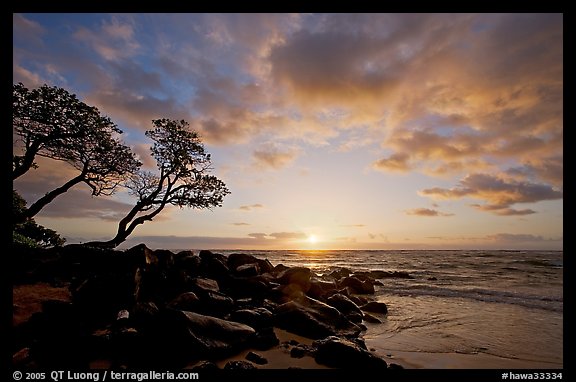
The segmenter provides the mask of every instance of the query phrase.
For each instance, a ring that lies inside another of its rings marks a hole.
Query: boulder
[[[263,351],[268,350],[279,345],[280,342],[273,328],[271,327],[265,327],[258,330],[252,337],[250,341],[251,346],[255,349]]]
[[[384,302],[378,302],[372,301],[360,307],[364,311],[375,313],[386,314],[387,314],[388,311],[387,306]]]
[[[227,261],[226,257],[220,254],[216,254],[209,251],[201,251],[199,255],[201,259],[201,263],[200,268],[201,273],[207,277],[215,279],[219,281],[228,279],[230,276],[230,271],[227,265],[226,266]]]
[[[252,363],[245,361],[239,360],[235,360],[237,361],[230,361],[225,364],[224,369],[225,370],[249,370],[256,369],[256,368]]]
[[[321,299],[325,297],[329,293],[337,289],[336,283],[334,280],[328,281],[320,279],[316,277],[312,277],[310,287],[307,293],[310,297],[317,299]]]
[[[305,293],[310,289],[312,272],[309,268],[303,267],[294,267],[286,269],[277,276],[277,282],[282,285],[293,285],[298,288]]]
[[[375,292],[374,286],[370,280],[363,281],[358,278],[353,276],[349,276],[342,279],[337,283],[340,288],[345,287],[350,287],[354,294],[374,294]]]
[[[337,280],[338,280],[344,277],[348,277],[352,272],[350,269],[346,268],[340,268],[328,274],[328,276],[329,276]]]
[[[246,354],[245,359],[254,363],[261,365],[267,364],[268,362],[268,360],[260,355],[251,351]]]
[[[331,296],[326,300],[327,304],[331,305],[337,309],[345,315],[352,313],[358,313],[362,318],[362,312],[360,308],[350,299],[344,295],[338,293]]]
[[[217,281],[213,279],[197,277],[190,281],[190,286],[194,291],[200,293],[198,294],[203,294],[209,292],[219,292],[220,290],[219,285]]]
[[[331,367],[346,369],[351,368],[359,370],[379,368],[380,369],[386,369],[387,365],[386,361],[370,352],[351,340],[331,336],[321,340],[314,341],[313,345],[317,347],[315,358],[316,362]]]
[[[231,313],[230,318],[233,321],[243,323],[253,328],[260,328],[264,327],[271,326],[272,322],[273,314],[267,309],[260,307],[259,308],[249,309],[243,309],[235,311]]]
[[[220,370],[218,366],[214,363],[209,361],[203,361],[193,367],[192,369],[195,370]]]
[[[332,335],[356,336],[361,332],[361,328],[351,322],[341,313],[335,308],[324,303],[303,295],[301,299],[288,302],[277,307],[274,319],[276,326],[296,334],[315,339],[323,338]]]
[[[260,274],[260,269],[258,264],[256,263],[252,263],[250,264],[246,264],[238,266],[235,271],[236,275],[240,277],[252,277],[256,276]]]
[[[374,316],[368,313],[364,313],[363,316],[363,320],[367,322],[372,323],[381,324],[382,322],[381,320]]]
[[[214,356],[228,355],[232,352],[237,351],[247,344],[249,340],[255,333],[254,329],[244,324],[225,320],[192,312],[168,309],[164,312],[163,319],[165,341],[180,349],[183,352],[188,351],[193,355],[204,358]]]
[[[258,259],[254,256],[249,254],[239,253],[233,253],[227,256],[227,266],[232,270],[237,270],[238,267],[249,264],[254,264],[258,263]]]
[[[197,295],[193,292],[186,292],[181,294],[169,303],[167,307],[180,310],[189,311],[196,311],[200,305],[200,300]]]
[[[401,271],[392,271],[374,270],[368,273],[375,279],[394,278],[399,278],[411,279],[415,278],[408,273],[409,272]]]

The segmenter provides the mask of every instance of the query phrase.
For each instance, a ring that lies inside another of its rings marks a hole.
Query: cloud
[[[39,217],[67,219],[72,218],[78,218],[99,219],[105,221],[118,223],[134,205],[115,200],[110,198],[100,197],[92,197],[89,190],[72,189],[61,195],[56,199],[45,207],[37,216]],[[159,220],[163,217],[159,215],[155,220]]]
[[[269,236],[279,240],[289,240],[304,239],[308,238],[306,234],[301,232],[280,232],[276,233],[272,233],[267,236]]]
[[[232,225],[239,226],[250,226],[250,224],[249,223],[241,222],[234,222],[236,223],[231,223]]]
[[[249,236],[249,237],[260,240],[265,240],[268,235],[264,233],[251,233],[247,235]]]
[[[253,156],[256,166],[260,168],[264,168],[277,170],[288,166],[296,160],[298,154],[298,150],[294,149],[289,149],[283,150],[273,146],[269,146],[264,148],[254,151]]]
[[[352,224],[348,225],[340,225],[343,227],[353,227],[358,228],[365,227],[365,225],[363,224]]]
[[[134,27],[125,16],[122,20],[118,17],[114,17],[109,21],[103,21],[98,31],[94,31],[81,26],[74,34],[75,38],[87,44],[106,60],[111,61],[118,61],[125,58],[133,56],[139,50],[140,45],[135,38]]]
[[[413,209],[407,210],[405,211],[407,215],[422,216],[430,217],[443,216],[454,216],[454,214],[450,213],[444,213],[433,209],[423,208],[415,208],[417,209]]]
[[[411,167],[409,163],[410,158],[408,154],[402,153],[395,153],[386,158],[380,159],[372,164],[373,168],[383,171],[407,172],[411,170]]]
[[[255,209],[260,209],[265,207],[263,205],[258,203],[258,204],[247,205],[243,205],[238,208],[239,210],[244,211],[251,211]]]
[[[511,208],[503,208],[499,205],[484,205],[472,204],[471,206],[479,210],[484,211],[492,212],[497,215],[502,216],[520,216],[534,214],[537,212],[530,209],[525,209],[519,210]]]
[[[554,239],[550,238],[547,239],[543,237],[538,235],[526,234],[519,234],[501,233],[490,235],[485,236],[485,239],[491,240],[499,242],[534,242],[549,241],[553,241],[560,240],[557,238]]]
[[[475,208],[501,215],[525,215],[535,212],[531,210],[517,210],[511,209],[511,206],[518,203],[533,203],[546,200],[554,200],[561,199],[563,195],[562,191],[555,189],[549,185],[536,183],[508,180],[487,174],[470,174],[460,181],[458,186],[450,189],[440,188],[439,187],[426,189],[419,191],[421,195],[439,199],[456,199],[467,197],[484,200],[487,204],[479,205],[473,205]]]
[[[20,40],[35,44],[36,45],[42,45],[42,41],[41,38],[44,33],[45,35],[46,29],[42,25],[34,21],[27,18],[23,14],[14,13],[13,16],[13,36],[15,40]]]

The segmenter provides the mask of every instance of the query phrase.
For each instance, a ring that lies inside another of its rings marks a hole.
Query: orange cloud
[[[415,209],[411,209],[406,211],[407,216],[408,215],[423,216],[429,217],[444,216],[454,216],[454,214],[450,213],[444,213],[437,210],[425,208],[417,208]]]
[[[521,210],[517,210],[511,209],[511,206],[518,203],[533,203],[545,200],[554,200],[561,199],[563,195],[562,192],[545,184],[507,180],[494,176],[486,174],[471,174],[462,179],[458,186],[450,189],[438,188],[425,189],[420,192],[421,195],[439,199],[456,199],[465,197],[469,197],[486,201],[485,205],[474,205],[474,207],[485,211],[489,211],[499,215],[525,215],[535,212],[529,209]]]
[[[255,160],[256,166],[263,168],[280,169],[289,165],[297,159],[298,151],[294,149],[285,150],[279,149],[273,146],[270,146],[259,150],[255,150],[253,153],[253,157]]]
[[[259,209],[265,207],[261,204],[254,204],[250,205],[243,205],[238,208],[239,210],[244,211],[251,211],[255,209]]]

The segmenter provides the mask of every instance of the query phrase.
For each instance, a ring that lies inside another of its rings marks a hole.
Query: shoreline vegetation
[[[336,369],[359,368],[400,369],[404,367],[367,347],[362,336],[367,328],[365,323],[377,324],[385,320],[387,308],[385,303],[374,301],[374,286],[384,277],[412,277],[404,272],[356,272],[343,268],[320,277],[306,267],[289,267],[239,253],[226,256],[206,250],[196,253],[185,251],[152,250],[141,244],[124,251],[76,245],[47,249],[14,247],[16,258],[13,292],[13,366],[35,368],[185,368],[209,370],[241,370],[267,368]]]

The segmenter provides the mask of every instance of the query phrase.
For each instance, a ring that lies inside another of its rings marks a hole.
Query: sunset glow
[[[138,154],[146,169],[155,170],[145,133],[154,118],[184,119],[200,134],[213,163],[213,174],[223,180],[231,191],[220,208],[205,210],[167,208],[152,221],[138,227],[121,248],[146,243],[150,248],[237,249],[432,249],[486,248],[509,249],[563,249],[563,14],[82,14],[13,14],[13,80],[33,89],[45,83],[65,88],[112,119],[124,133],[121,138]],[[112,238],[119,220],[134,205],[134,198],[123,189],[110,197],[92,197],[89,187],[78,184],[35,217],[37,222],[62,234],[71,243]],[[16,180],[13,187],[30,203],[77,174],[77,170],[63,163],[37,158],[38,168]]]

